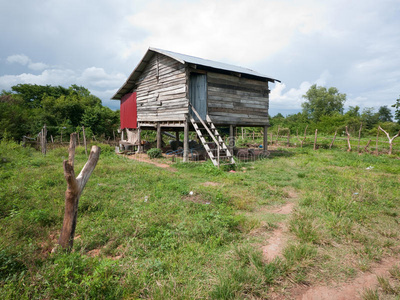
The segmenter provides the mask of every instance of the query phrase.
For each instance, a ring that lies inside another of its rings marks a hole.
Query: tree
[[[392,122],[393,120],[392,121],[393,116],[390,109],[386,106],[381,106],[378,111],[378,116],[377,116],[379,121],[382,122]]]
[[[372,107],[368,107],[364,108],[361,115],[361,119],[363,123],[367,129],[371,129],[379,122],[378,113],[375,113],[375,109]]]
[[[396,101],[396,103],[391,106],[397,109],[395,111],[395,115],[394,117],[398,122],[400,125],[400,95],[399,97]]]
[[[348,110],[345,114],[347,117],[356,118],[360,117],[360,107],[358,106],[352,107],[354,106],[350,106]]]
[[[315,84],[310,87],[310,88],[305,95],[302,96],[308,101],[302,103],[303,113],[305,113],[309,118],[315,122],[318,122],[322,116],[327,115],[333,115],[334,113],[338,113],[343,114],[343,107],[346,100],[346,94],[339,93],[337,88],[333,87],[327,89],[324,87],[318,86]]]

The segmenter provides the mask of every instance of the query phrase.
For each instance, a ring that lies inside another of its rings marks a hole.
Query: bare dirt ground
[[[313,285],[309,286],[303,285],[299,285],[279,293],[274,291],[271,295],[271,299],[282,300],[290,299],[299,300],[352,300],[363,299],[363,294],[366,289],[375,289],[378,285],[378,276],[385,276],[389,275],[389,269],[399,262],[399,258],[392,258],[383,259],[382,262],[373,266],[370,271],[361,273],[354,279],[350,281],[342,283],[334,283],[330,285]],[[288,230],[286,220],[278,224],[278,228],[274,230],[270,238],[266,241],[266,245],[262,247],[263,255],[266,261],[270,261],[277,257],[282,256],[282,252],[287,243],[288,237]],[[278,214],[290,215],[296,205],[292,202],[289,202],[282,206],[268,211]]]
[[[335,284],[331,286],[301,286],[293,288],[290,292],[290,296],[280,297],[273,299],[288,299],[311,300],[350,300],[363,299],[363,294],[366,289],[371,288],[373,289],[377,287],[378,283],[377,276],[385,276],[389,275],[389,269],[393,267],[399,260],[395,258],[388,258],[377,264],[370,270],[372,271],[362,273],[353,280],[345,283]]]

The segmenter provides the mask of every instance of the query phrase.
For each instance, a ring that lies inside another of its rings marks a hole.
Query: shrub
[[[162,155],[162,153],[161,149],[155,148],[151,148],[151,149],[147,151],[148,156],[152,159],[161,157]]]

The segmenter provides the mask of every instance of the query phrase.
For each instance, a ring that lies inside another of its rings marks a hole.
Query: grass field
[[[400,250],[400,160],[398,156],[361,154],[339,150],[313,150],[309,147],[273,151],[269,158],[253,162],[239,163],[235,172],[225,172],[214,167],[209,163],[174,163],[171,168],[162,168],[116,155],[111,147],[103,145],[99,161],[80,199],[73,253],[50,253],[56,242],[62,223],[66,183],[63,176],[62,161],[69,155],[66,148],[52,150],[45,157],[31,149],[25,149],[14,143],[0,142],[0,299],[265,299],[274,294],[285,295],[293,286],[325,284],[348,281],[388,257],[398,257]],[[366,290],[364,299],[377,299],[377,295],[388,297],[399,295],[400,283],[399,268],[393,267],[390,278],[382,277],[379,288]],[[287,242],[280,256],[268,262],[263,255],[262,247],[268,244],[268,239],[281,224],[287,225]],[[75,169],[79,171],[87,159],[82,148],[78,147],[75,159]],[[287,215],[274,213],[275,209],[293,202],[293,212]]]

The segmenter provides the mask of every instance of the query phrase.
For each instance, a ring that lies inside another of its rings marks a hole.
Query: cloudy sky
[[[118,108],[120,102],[110,101],[111,96],[125,81],[150,46],[250,68],[261,73],[281,80],[282,84],[275,84],[271,86],[270,107],[272,116],[280,111],[284,115],[301,111],[302,96],[312,84],[337,87],[341,93],[348,94],[345,106],[376,107],[386,105],[390,107],[400,95],[400,0],[332,0],[328,1],[312,0],[150,0],[0,0],[0,90],[10,90],[11,86],[21,83],[68,86],[75,84],[86,87],[109,107]]]

